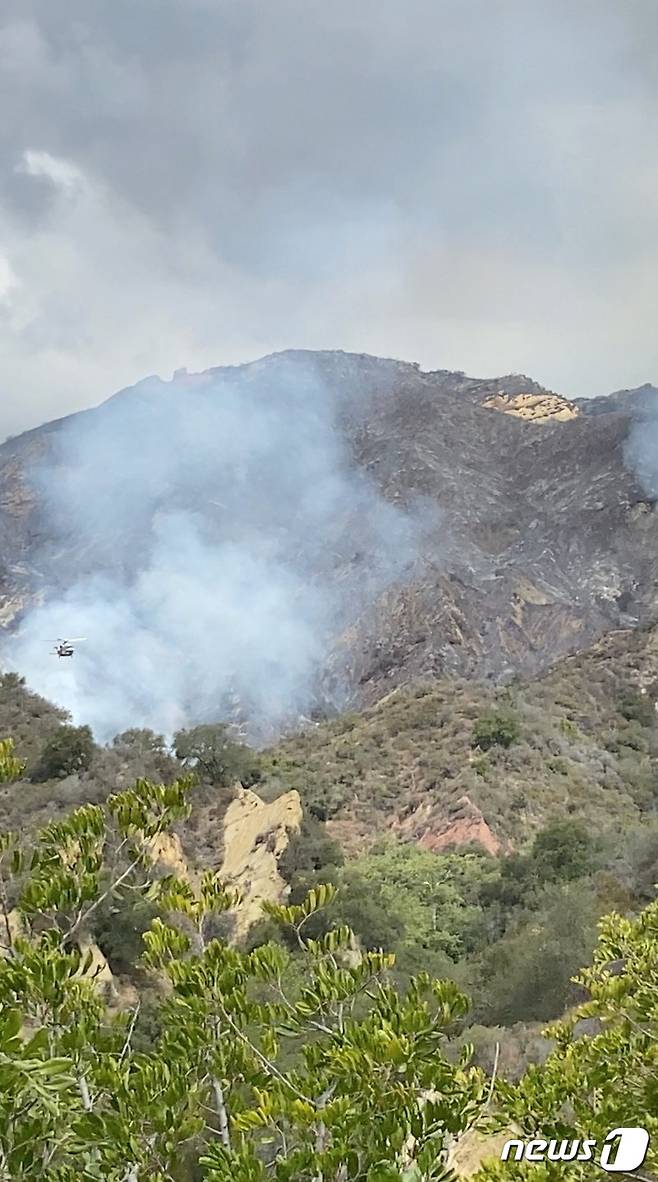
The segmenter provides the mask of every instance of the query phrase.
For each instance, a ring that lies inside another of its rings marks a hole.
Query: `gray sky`
[[[286,347],[342,348],[416,360],[425,368],[459,368],[479,376],[523,371],[566,395],[592,395],[658,378],[658,4],[651,0],[198,0],[4,0],[0,53],[0,436],[96,402],[145,375],[240,361]]]

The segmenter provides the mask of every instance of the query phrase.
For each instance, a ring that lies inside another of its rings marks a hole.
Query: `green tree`
[[[643,1127],[651,1135],[647,1157],[641,1169],[630,1177],[654,1179],[658,1171],[658,1061],[655,1054],[658,1041],[658,902],[653,902],[637,917],[608,916],[601,922],[599,939],[592,965],[576,978],[588,998],[546,1033],[555,1040],[555,1048],[542,1065],[530,1066],[517,1084],[499,1082],[497,1090],[502,1125],[517,1127],[523,1136],[558,1140],[593,1139],[600,1148],[609,1131],[622,1127]],[[517,1163],[511,1160],[483,1170],[483,1178],[535,1182],[556,1182],[565,1178],[590,1182],[595,1164],[573,1162]],[[589,1031],[583,1031],[584,1022],[589,1023]]]
[[[385,913],[398,913],[404,918],[405,944],[411,947],[444,953],[454,961],[474,947],[482,933],[483,914],[478,902],[483,883],[497,875],[497,862],[483,852],[469,851],[450,853],[437,853],[395,840],[382,842],[369,852],[352,863],[353,868],[369,882],[372,890],[382,894]]]
[[[154,878],[150,861],[154,840],[188,813],[189,780],[160,786],[139,780],[133,789],[115,794],[103,805],[84,805],[64,821],[49,825],[26,852],[12,836],[0,841],[1,898],[18,896],[16,909],[5,915],[4,953],[0,958],[0,1179],[4,1182],[79,1182],[179,1182],[202,1178],[210,1182],[431,1182],[444,1177],[450,1143],[475,1121],[487,1097],[483,1073],[469,1066],[467,1052],[455,1064],[443,1053],[447,1034],[465,1015],[467,1002],[454,984],[420,975],[402,995],[388,979],[394,958],[378,950],[356,955],[350,929],[337,927],[315,942],[305,932],[313,916],[332,902],[333,887],[319,887],[298,905],[267,907],[271,919],[293,933],[297,953],[270,944],[247,952],[213,936],[214,922],[237,902],[213,872],[206,872],[196,887],[170,876]],[[152,979],[147,1028],[158,1037],[140,1035],[138,1012],[109,1013],[93,978],[93,960],[82,949],[100,911],[110,900],[128,897],[159,907],[144,937],[143,969]]]
[[[260,759],[252,749],[231,737],[230,728],[225,723],[199,725],[190,729],[178,731],[174,737],[174,748],[176,756],[186,768],[196,770],[212,783],[222,786],[229,786],[239,780],[246,788],[258,782],[261,777]]]
[[[557,881],[569,881],[586,876],[592,872],[595,867],[596,843],[586,825],[581,821],[570,819],[557,819],[546,824],[536,835],[533,841],[529,856],[529,861],[535,876],[540,882]]]
[[[88,769],[93,757],[95,746],[91,730],[88,725],[77,727],[62,724],[50,738],[43,749],[37,766],[32,775],[33,780],[41,781],[54,778],[62,778]]]
[[[322,874],[327,868],[334,869],[343,865],[344,857],[341,847],[328,833],[325,825],[311,815],[304,818],[299,832],[292,834],[286,849],[279,860],[279,870],[285,879],[294,886],[300,876],[316,873]]]
[[[509,711],[492,711],[476,720],[473,728],[472,745],[484,751],[496,746],[507,748],[518,741],[521,733],[519,723],[515,716]]]
[[[335,914],[338,922],[349,925],[358,938],[361,946],[370,949],[398,947],[404,938],[406,930],[405,920],[399,908],[393,905],[381,884],[368,880],[357,870],[351,869],[343,876],[336,903]]]
[[[143,937],[157,914],[157,908],[150,902],[138,896],[134,898],[127,896],[115,898],[110,895],[96,911],[93,922],[93,937],[107,960],[112,972],[121,975],[134,976],[143,950]]]
[[[524,853],[515,853],[498,861],[498,874],[482,880],[480,899],[485,907],[496,901],[508,913],[519,907],[530,911],[541,902],[541,892],[547,884],[573,881],[591,875],[600,865],[602,848],[582,822],[569,818],[550,821],[537,832],[528,851]],[[505,914],[503,926],[509,917]]]
[[[639,693],[633,690],[629,690],[619,699],[619,713],[628,721],[635,721],[648,728],[656,727],[656,709],[651,695]]]
[[[0,741],[0,783],[12,782],[21,778],[25,769],[25,762],[16,757],[14,753],[14,744],[12,738],[8,738]]]
[[[487,1024],[511,1025],[516,1022],[547,1021],[560,1015],[566,1006],[574,1003],[577,994],[572,982],[573,975],[589,956],[594,945],[600,908],[594,894],[579,883],[571,886],[547,888],[541,897],[541,904],[533,914],[522,913],[522,918],[499,940],[486,949],[478,959],[480,987],[476,996],[477,1019]]]
[[[130,751],[143,756],[154,755],[165,755],[167,751],[167,745],[163,735],[158,734],[149,728],[131,728],[113,737],[112,746],[116,749]]]
[[[655,819],[636,828],[632,828],[626,836],[624,853],[626,879],[634,894],[644,904],[655,898],[656,888],[658,881],[658,824]]]

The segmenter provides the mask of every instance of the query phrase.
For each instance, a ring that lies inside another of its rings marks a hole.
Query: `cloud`
[[[657,10],[652,0],[623,5],[614,0],[406,0],[321,3],[317,0],[220,0],[70,1],[65,22],[49,0],[8,0],[0,36],[0,103],[13,114],[0,131],[0,243],[16,284],[0,308],[0,435],[92,403],[147,373],[233,362],[290,346],[352,348],[482,373],[525,371],[567,394],[591,394],[656,378],[658,353],[650,310],[658,295],[658,152],[655,141]]]
[[[82,175],[77,168],[64,160],[58,159],[45,152],[38,152],[27,150],[22,159],[16,166],[16,172],[35,178],[44,178],[49,181],[57,188],[68,190],[75,189],[83,180]]]

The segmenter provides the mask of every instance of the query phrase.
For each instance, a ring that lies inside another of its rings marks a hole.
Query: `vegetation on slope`
[[[502,843],[523,844],[543,822],[556,816],[578,816],[597,832],[653,814],[658,804],[658,756],[655,703],[658,674],[655,631],[614,634],[582,654],[562,660],[544,676],[499,688],[474,682],[438,681],[394,692],[371,709],[306,729],[267,753],[262,791],[275,791],[281,786],[297,788],[311,815],[330,821],[344,845],[361,847],[395,821],[403,824],[404,836],[427,839],[464,796],[480,809],[488,826]]]
[[[0,843],[0,892],[5,920],[0,970],[0,1178],[9,1182],[73,1182],[80,1178],[119,1182],[438,1182],[446,1179],[463,1135],[474,1128],[501,1127],[529,1138],[592,1140],[597,1156],[611,1127],[641,1126],[654,1136],[641,1177],[652,1177],[658,1167],[655,1048],[658,1028],[658,902],[634,920],[612,916],[604,923],[592,968],[579,978],[587,1000],[552,1032],[556,1045],[543,1064],[532,1066],[512,1085],[471,1066],[469,1048],[450,1052],[466,1016],[467,1000],[454,983],[421,972],[402,991],[392,978],[394,958],[381,951],[357,951],[349,927],[330,927],[316,938],[308,930],[332,900],[332,887],[317,888],[297,905],[270,906],[270,919],[288,936],[289,952],[280,941],[249,950],[230,947],[213,929],[232,901],[216,874],[208,871],[196,891],[175,876],[158,876],[151,862],[151,845],[188,812],[189,779],[156,786],[141,779],[132,789],[111,795],[103,806],[83,806],[27,843],[6,834]],[[130,896],[158,909],[143,936],[142,972],[152,981],[151,1032],[144,1031],[140,1002],[119,1012],[104,999],[83,942],[99,906]],[[564,841],[554,832],[534,847],[541,878],[580,874],[590,853],[582,838]],[[484,1164],[483,1179],[540,1177],[544,1182],[591,1177],[592,1163]],[[593,1021],[594,1032],[581,1030],[583,1017]],[[522,863],[520,878],[535,871]]]
[[[128,731],[103,748],[9,674],[0,680],[0,731],[15,742],[0,764],[1,827],[26,832],[63,817],[77,804],[101,804],[140,777],[168,784],[192,769],[200,780],[190,817],[175,826],[186,861],[197,870],[222,864],[222,819],[239,777],[267,798],[297,787],[305,804],[305,823],[278,863],[295,905],[322,882],[337,887],[336,899],[309,923],[309,934],[324,935],[331,923],[350,925],[362,950],[386,947],[396,954],[395,980],[403,988],[420,968],[455,980],[472,996],[471,1025],[479,1062],[491,1064],[496,1042],[504,1042],[501,1065],[511,1076],[547,1051],[536,1035],[538,1024],[559,1017],[580,995],[570,978],[592,953],[599,916],[613,909],[631,915],[654,898],[658,861],[655,633],[637,632],[608,637],[588,652],[561,662],[544,677],[498,689],[490,685],[438,682],[396,692],[370,710],[310,728],[261,754],[244,747],[221,723],[178,733],[172,751],[161,736],[142,730]],[[134,964],[154,910],[125,901],[97,908],[90,933],[128,989],[144,986]],[[496,842],[488,850],[468,838],[456,845],[466,798]],[[287,940],[264,919],[248,936],[250,948]]]
[[[331,923],[348,923],[364,948],[385,946],[396,953],[396,979],[403,983],[421,969],[456,979],[472,998],[472,1022],[481,1028],[474,1036],[487,1062],[494,1042],[486,1029],[536,1024],[559,1016],[579,998],[571,978],[593,951],[598,917],[615,907],[626,913],[639,909],[654,893],[651,883],[658,878],[658,824],[596,839],[583,824],[570,819],[547,822],[522,854],[492,856],[475,846],[437,853],[388,837],[357,857],[346,859],[318,822],[308,820],[283,857],[279,867],[290,883],[290,900],[296,902],[321,881],[338,886],[336,901],[311,923],[310,933],[320,936]],[[252,947],[274,937],[270,926],[265,921],[250,932]],[[515,1029],[504,1039],[514,1059],[512,1043],[527,1043],[527,1031]]]

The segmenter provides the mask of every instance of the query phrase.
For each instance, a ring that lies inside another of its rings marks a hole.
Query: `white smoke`
[[[30,474],[47,511],[38,563],[46,594],[44,604],[25,618],[10,648],[12,663],[38,692],[68,709],[76,722],[88,722],[100,740],[128,727],[147,726],[168,733],[185,724],[224,717],[236,701],[257,732],[278,729],[314,704],[332,638],[416,560],[423,513],[395,508],[354,464],[341,423],[346,407],[308,358],[283,356],[237,369],[176,378],[170,384],[151,378],[93,411],[68,420],[54,434],[48,460]],[[71,636],[85,637],[71,662],[48,655],[48,641]]]
[[[658,388],[648,385],[640,388],[631,406],[634,420],[624,445],[624,457],[627,467],[634,471],[646,494],[653,499],[658,498]]]

